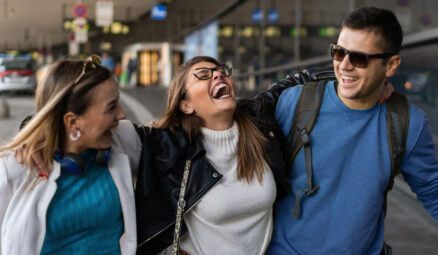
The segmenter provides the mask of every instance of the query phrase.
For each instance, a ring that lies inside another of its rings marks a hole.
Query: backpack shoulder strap
[[[406,96],[398,92],[394,92],[387,104],[387,112],[386,116],[387,122],[387,131],[388,143],[391,159],[391,180],[388,186],[390,191],[393,184],[393,178],[399,173],[404,153],[408,131],[410,114],[409,109],[409,104]]]
[[[326,83],[326,80],[321,80],[318,82],[310,82],[304,84],[295,110],[293,122],[291,126],[289,134],[289,138],[287,146],[288,164],[289,169],[298,153],[303,146],[303,143],[301,139],[297,139],[302,135],[298,132],[298,127],[305,128],[308,134],[312,131],[317,119]]]
[[[400,173],[400,169],[404,155],[406,142],[409,126],[410,113],[409,110],[409,104],[406,96],[395,91],[387,103],[387,111],[386,115],[387,129],[388,145],[390,154],[391,166],[391,174],[389,182],[387,187],[385,191],[384,209],[386,215],[386,206],[387,194],[392,188],[394,184],[394,179],[396,175]]]
[[[291,126],[287,148],[287,169],[290,169],[293,161],[300,150],[303,146],[305,159],[307,182],[307,186],[305,190],[300,190],[296,196],[293,210],[292,217],[297,219],[300,214],[300,199],[302,195],[311,196],[318,190],[319,186],[312,183],[312,176],[313,172],[312,165],[312,158],[309,135],[315,125],[318,115],[326,83],[325,79],[318,82],[312,82],[304,84],[295,110],[293,122]]]

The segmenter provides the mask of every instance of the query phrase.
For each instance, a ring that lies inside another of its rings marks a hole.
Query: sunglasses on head
[[[333,44],[330,44],[330,52],[332,57],[334,61],[342,62],[345,57],[348,53],[350,62],[353,66],[360,68],[365,68],[367,67],[369,58],[382,58],[380,59],[388,58],[392,56],[399,54],[397,53],[393,53],[371,54],[367,54],[362,52],[354,51],[350,51],[340,46],[335,43],[331,43]]]
[[[96,69],[96,64],[99,65],[101,64],[101,58],[98,56],[93,54],[93,55],[90,56],[88,60],[84,61],[81,74],[78,76],[74,83],[77,84],[78,84],[81,79],[82,79],[88,68],[92,70]]]

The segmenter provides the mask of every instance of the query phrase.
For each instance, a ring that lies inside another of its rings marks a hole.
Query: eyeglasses
[[[330,52],[332,57],[335,61],[342,62],[345,57],[348,53],[350,62],[353,66],[360,68],[365,68],[367,67],[369,58],[382,58],[382,59],[391,57],[392,56],[399,54],[397,53],[393,53],[371,54],[367,54],[362,52],[354,51],[350,51],[340,46],[335,43],[331,43],[333,44],[330,44]]]
[[[77,84],[82,78],[86,72],[88,65],[92,70],[96,69],[96,63],[98,66],[101,62],[101,58],[100,57],[96,55],[92,55],[91,57],[90,55],[90,59],[84,62],[81,74],[78,77],[75,81],[74,84]]]
[[[214,71],[218,71],[220,72],[222,76],[228,77],[231,76],[232,72],[232,68],[227,65],[219,65],[213,68],[202,67],[198,68],[193,71],[193,75],[200,80],[207,80],[213,77],[213,73]]]

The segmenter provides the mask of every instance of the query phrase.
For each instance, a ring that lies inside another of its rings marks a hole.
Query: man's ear
[[[396,55],[391,57],[390,58],[387,63],[386,77],[388,78],[393,76],[396,72],[401,62],[401,58],[400,55]]]
[[[187,100],[182,100],[181,102],[180,100],[179,106],[180,110],[184,113],[188,115],[193,114],[194,112],[194,110],[191,105]]]
[[[72,131],[78,129],[78,125],[77,127],[78,122],[77,115],[71,112],[68,112],[64,114],[63,119],[64,124],[67,131]]]

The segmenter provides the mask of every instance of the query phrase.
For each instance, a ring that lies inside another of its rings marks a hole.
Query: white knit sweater
[[[275,182],[270,169],[264,173],[262,185],[255,176],[249,185],[245,180],[238,180],[236,175],[237,163],[237,144],[239,137],[238,127],[235,121],[231,129],[223,131],[218,131],[202,128],[203,141],[206,151],[206,157],[219,173],[223,174],[223,178],[212,188],[207,193],[194,208],[189,211],[184,218],[188,228],[188,232],[182,239],[181,248],[191,254],[222,254],[230,255],[263,254],[266,250],[271,236],[273,224],[272,213],[272,207],[276,194]]]

